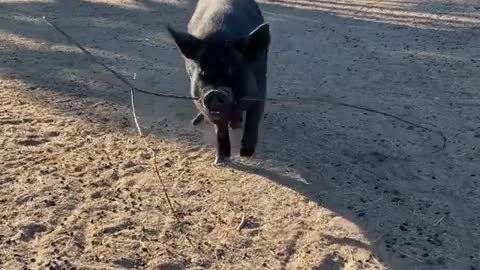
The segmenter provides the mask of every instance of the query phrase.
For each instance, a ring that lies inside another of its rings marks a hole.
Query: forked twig
[[[243,212],[241,220],[239,224],[236,229],[236,230],[240,231],[244,227],[246,223],[245,215]]]

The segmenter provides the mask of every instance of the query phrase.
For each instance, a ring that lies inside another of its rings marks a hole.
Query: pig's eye
[[[204,71],[202,71],[199,73],[199,77],[202,79],[207,79],[208,78],[208,74]]]
[[[199,75],[200,79],[205,81],[212,82],[216,79],[216,74],[213,72],[211,72],[201,71]]]

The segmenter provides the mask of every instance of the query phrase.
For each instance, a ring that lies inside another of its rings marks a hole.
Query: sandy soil
[[[235,159],[235,165],[227,169],[213,166],[212,132],[207,125],[195,129],[188,124],[195,113],[192,102],[164,100],[139,95],[137,109],[148,140],[157,153],[161,179],[165,182],[178,218],[173,216],[151,165],[151,154],[136,134],[130,114],[128,91],[109,74],[91,62],[40,19],[43,15],[55,21],[106,63],[131,79],[136,72],[135,85],[149,90],[185,94],[188,84],[180,54],[165,34],[164,22],[185,28],[195,1],[130,1],[114,0],[92,1],[25,1],[0,0],[0,269],[396,269],[480,269],[480,257],[480,100],[477,93],[480,82],[480,6],[476,0],[445,1],[407,0],[368,1],[263,0],[261,7],[272,26],[273,40],[269,66],[269,96],[274,97],[330,97],[338,102],[367,107],[407,120],[414,125],[381,113],[323,103],[296,105],[268,104],[257,156],[251,160]]]

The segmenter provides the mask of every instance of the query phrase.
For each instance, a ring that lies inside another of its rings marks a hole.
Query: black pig
[[[269,24],[265,23],[262,13],[254,0],[199,0],[188,26],[188,32],[176,31],[168,24],[167,29],[185,59],[186,70],[190,78],[191,86],[191,96],[199,98],[194,102],[200,113],[191,121],[194,125],[199,123],[206,118],[215,126],[217,142],[216,164],[226,162],[231,154],[231,148],[229,134],[229,125],[231,129],[241,128],[242,114],[245,113],[245,120],[240,152],[242,157],[249,157],[254,154],[258,139],[258,129],[264,110],[264,99],[266,95],[266,89],[267,59],[271,37]]]

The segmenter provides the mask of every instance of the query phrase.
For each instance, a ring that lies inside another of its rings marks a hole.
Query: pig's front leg
[[[264,103],[257,102],[259,103],[254,104],[253,103],[246,113],[246,118],[244,126],[244,131],[241,143],[240,156],[246,157],[250,157],[254,154],[258,139],[258,134],[260,122],[263,115],[264,107]]]
[[[230,118],[229,124],[230,128],[234,129],[238,129],[241,128],[242,118],[242,111],[239,109],[235,109]]]
[[[250,105],[247,109],[245,122],[244,127],[244,131],[241,143],[240,156],[245,157],[250,157],[254,154],[258,139],[259,126],[264,113],[265,101],[257,101]],[[256,97],[263,99],[266,97],[267,83],[266,72],[267,74],[267,65],[268,49],[264,56],[260,58],[256,66],[255,64],[254,70],[257,75],[257,90]]]
[[[215,164],[222,164],[227,163],[230,157],[231,153],[231,148],[229,135],[228,122],[226,121],[224,122],[215,124],[215,128],[217,140],[217,152],[216,157]]]

